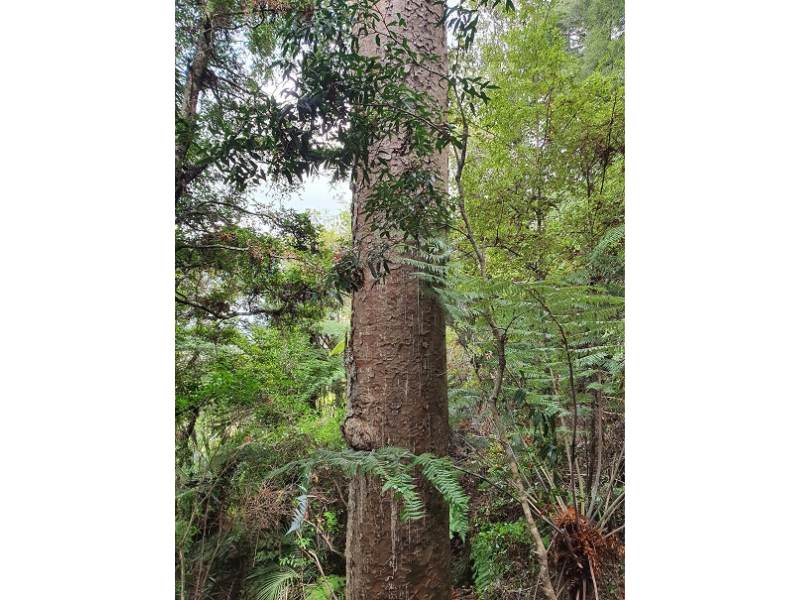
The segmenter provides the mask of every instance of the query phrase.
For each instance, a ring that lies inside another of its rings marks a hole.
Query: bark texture
[[[442,308],[423,282],[412,274],[416,269],[393,262],[390,274],[377,285],[368,269],[364,268],[364,284],[352,296],[351,334],[346,359],[348,366],[348,413],[342,430],[351,448],[366,450],[387,446],[405,447],[415,453],[430,452],[441,456],[447,453],[449,434],[446,387],[445,323]],[[400,523],[400,503],[381,493],[381,481],[357,476],[350,485],[347,540],[347,600],[446,600],[450,598],[448,509],[437,492],[419,483],[427,511],[424,519]],[[444,116],[448,92],[440,74],[446,73],[446,48],[441,5],[425,0],[381,0],[375,5],[389,23],[399,12],[408,24],[404,34],[413,50],[437,55],[437,60],[410,67],[406,82],[434,97]],[[364,257],[373,240],[364,206],[372,190],[362,177],[354,176],[353,223],[354,241]],[[389,153],[390,168],[398,173],[408,167],[410,158],[403,154],[399,140],[382,141],[379,149]],[[447,158],[443,152],[430,158],[430,163],[446,186]],[[362,52],[380,56],[381,49],[371,36],[363,40]]]

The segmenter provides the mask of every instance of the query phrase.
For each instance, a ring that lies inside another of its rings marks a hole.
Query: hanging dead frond
[[[570,506],[555,518],[554,522],[558,529],[553,541],[551,550],[556,568],[555,571],[562,573],[563,581],[569,591],[570,598],[590,599],[591,590],[594,590],[593,596],[598,598],[600,593],[597,589],[597,583],[606,568],[624,559],[624,546],[615,534],[605,535],[602,530],[584,516],[576,513],[575,508]]]

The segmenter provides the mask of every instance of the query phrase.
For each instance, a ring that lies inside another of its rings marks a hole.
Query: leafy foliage
[[[476,535],[471,548],[471,558],[473,562],[475,590],[484,595],[506,576],[512,567],[510,559],[510,554],[514,545],[522,546],[526,540],[527,534],[524,523],[517,521],[510,523],[497,523],[485,527]]]
[[[288,464],[273,472],[273,477],[293,470],[300,470],[306,473],[319,468],[336,468],[350,478],[360,475],[369,475],[377,477],[383,482],[383,492],[389,492],[402,502],[400,517],[401,521],[423,518],[425,512],[424,505],[417,490],[414,474],[418,467],[423,476],[443,497],[450,507],[451,523],[451,530],[464,534],[467,526],[466,516],[468,498],[459,484],[459,473],[453,469],[451,461],[445,457],[437,457],[427,453],[416,455],[402,448],[384,447],[369,452],[346,449],[336,452],[321,450],[308,458]]]

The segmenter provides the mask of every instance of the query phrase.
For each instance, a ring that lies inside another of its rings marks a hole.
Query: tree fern
[[[254,600],[293,600],[298,597],[294,587],[303,580],[301,574],[293,568],[271,566],[257,569],[248,577],[247,584],[248,596]]]
[[[428,454],[416,455],[405,449],[388,447],[370,451],[358,451],[347,449],[339,451],[320,449],[307,459],[292,462],[272,471],[267,477],[275,477],[293,471],[309,472],[314,469],[325,468],[338,469],[350,478],[360,474],[376,477],[383,483],[382,492],[388,492],[401,502],[400,520],[405,521],[419,519],[425,515],[425,508],[415,478],[417,472],[440,493],[449,506],[452,530],[463,535],[467,527],[468,497],[459,484],[460,472],[454,468],[449,458]]]

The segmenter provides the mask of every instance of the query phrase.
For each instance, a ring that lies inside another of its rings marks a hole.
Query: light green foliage
[[[325,558],[328,547],[319,548],[306,531],[286,536],[292,514],[291,499],[304,488],[309,496],[303,507],[303,519],[312,516],[329,535],[341,535],[333,530],[344,505],[312,495],[322,489],[329,499],[332,482],[287,479],[265,486],[265,474],[320,447],[340,448],[343,444],[339,427],[343,419],[342,390],[344,373],[341,355],[331,355],[329,348],[337,343],[337,329],[263,326],[233,327],[220,324],[180,323],[176,333],[176,416],[177,434],[176,495],[176,546],[179,590],[200,589],[209,597],[237,578],[249,575],[254,598],[282,597],[312,576],[316,568],[309,551]],[[314,598],[324,590],[306,589]],[[297,558],[291,565],[280,563],[288,557]],[[317,518],[324,511],[331,516]]]
[[[559,6],[565,26],[570,36],[571,47],[582,55],[584,72],[598,71],[622,70],[624,66],[624,56],[625,42],[624,31],[625,25],[624,0],[572,0]]]
[[[305,600],[333,600],[344,596],[345,578],[341,576],[327,576],[325,577],[320,577],[317,582],[306,588],[305,593]]]
[[[453,119],[469,126],[469,144],[459,186],[453,186],[463,203],[473,238],[485,258],[485,275],[480,274],[478,258],[461,222],[454,237],[455,249],[449,264],[431,258],[420,272],[436,285],[451,317],[451,349],[457,345],[466,363],[451,394],[461,418],[488,396],[498,364],[496,338],[489,323],[494,322],[505,335],[506,372],[499,400],[516,439],[534,438],[541,458],[558,463],[557,423],[570,414],[574,400],[581,416],[590,402],[593,388],[621,399],[624,373],[624,88],[620,48],[624,47],[624,20],[621,3],[614,0],[578,0],[571,2],[522,0],[513,16],[494,14],[472,52],[459,60],[485,75],[496,85],[488,103]]]
[[[340,576],[321,576],[313,583],[304,586],[302,574],[291,567],[285,567],[262,571],[256,571],[249,579],[249,593],[251,600],[336,600],[343,597],[345,578]]]
[[[546,418],[565,413],[564,399],[568,394],[569,368],[579,380],[594,381],[601,377],[606,383],[604,388],[609,394],[622,384],[624,328],[622,297],[598,285],[581,285],[558,280],[532,281],[511,281],[499,276],[488,281],[465,273],[455,262],[447,271],[446,279],[448,286],[439,292],[452,318],[451,324],[463,349],[474,358],[473,365],[490,374],[495,367],[494,344],[485,316],[489,314],[507,334],[506,345],[508,377],[503,393],[510,402],[517,402],[534,410],[541,410]],[[479,399],[470,383],[452,392],[453,396],[465,401]],[[554,378],[565,383],[561,394],[553,390]]]
[[[455,56],[456,67],[487,76],[496,86],[487,105],[472,106],[461,101],[456,90],[451,96],[452,117],[466,137],[466,154],[456,150],[451,189],[457,206],[452,251],[435,251],[418,266],[419,276],[433,283],[448,312],[451,422],[463,440],[463,466],[483,477],[473,500],[479,513],[468,539],[474,564],[474,586],[484,598],[506,598],[509,588],[531,589],[534,577],[525,560],[511,569],[503,559],[504,549],[515,544],[531,549],[532,539],[523,522],[508,518],[517,501],[517,482],[540,512],[535,518],[545,540],[550,540],[553,519],[572,504],[606,530],[624,528],[624,518],[613,512],[624,497],[624,457],[620,414],[624,411],[624,21],[622,2],[615,0],[521,0],[513,16],[495,13],[485,22],[472,50]],[[496,402],[500,426],[487,425],[490,402]],[[509,467],[509,453],[513,454],[521,475],[516,480]],[[503,491],[501,503],[486,499]]]
[[[308,414],[314,407],[314,399],[325,397],[335,385],[344,379],[344,371],[341,359],[312,344],[309,333],[298,329],[280,329],[255,326],[246,331],[196,325],[178,328],[176,343],[176,363],[180,374],[176,402],[179,422],[186,413],[203,409],[209,419],[213,413],[222,413],[228,420],[228,411],[236,408],[243,419],[255,418],[261,426],[266,423],[291,423],[293,416]],[[224,424],[229,430],[231,424],[229,420]]]
[[[481,598],[485,597],[490,590],[502,582],[503,578],[513,567],[509,560],[509,551],[512,545],[523,546],[528,540],[528,535],[524,522],[519,521],[508,523],[494,523],[486,524],[474,537],[472,541],[471,554],[473,565],[475,588]]]
[[[292,594],[293,588],[301,579],[301,574],[295,570],[290,568],[271,568],[267,570],[258,569],[249,577],[250,594],[254,600],[287,600],[291,596],[295,598],[298,597],[296,593]]]
[[[497,86],[488,104],[478,110],[470,130],[471,148],[463,173],[464,199],[478,243],[486,249],[489,268],[512,276],[542,279],[567,273],[578,267],[593,275],[588,257],[607,229],[622,223],[624,182],[624,90],[621,72],[618,68],[584,74],[584,56],[568,47],[568,28],[556,3],[531,0],[520,3],[515,17],[498,17],[500,34],[490,35],[473,59]],[[469,247],[460,244],[465,253]]]
[[[297,431],[308,437],[314,447],[339,448],[344,447],[345,442],[341,434],[340,428],[345,416],[345,410],[343,406],[336,407],[333,403],[336,399],[331,394],[325,397],[331,402],[331,412],[323,411],[321,416],[315,412],[311,412],[297,422]]]

